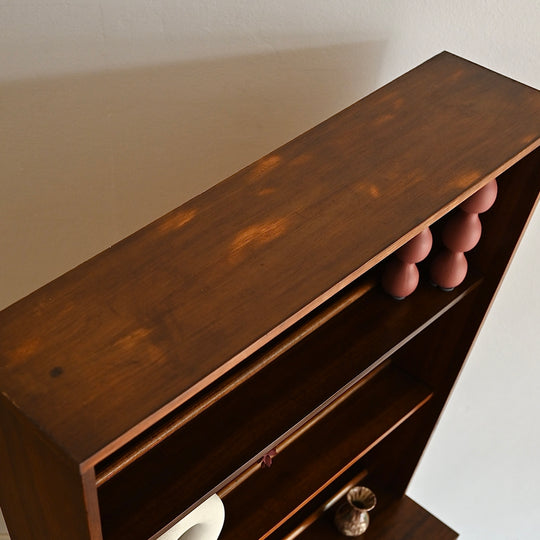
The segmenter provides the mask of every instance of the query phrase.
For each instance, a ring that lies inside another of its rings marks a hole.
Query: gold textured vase
[[[346,536],[358,536],[364,533],[367,529],[369,525],[369,516],[368,512],[374,508],[376,504],[376,496],[371,490],[363,486],[358,486],[349,490],[346,497],[346,501],[341,504],[337,510],[334,519],[337,529]]]

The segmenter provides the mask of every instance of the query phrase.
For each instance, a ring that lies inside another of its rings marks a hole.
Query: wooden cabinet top
[[[448,53],[442,53],[295,139],[13,305],[0,313],[0,397],[11,402],[74,462],[89,464],[99,460],[215,380],[392,252],[425,226],[431,223],[540,144],[540,92]]]

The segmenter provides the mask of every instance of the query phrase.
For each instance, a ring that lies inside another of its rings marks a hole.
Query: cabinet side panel
[[[493,208],[480,216],[483,230],[482,237],[477,247],[467,254],[470,265],[480,271],[484,277],[483,282],[476,292],[438,320],[427,330],[398,351],[395,357],[397,364],[435,390],[435,395],[427,409],[432,413],[412,438],[406,460],[395,480],[400,490],[405,490],[453,386],[479,332],[539,199],[540,185],[540,151],[538,148],[499,177],[499,194]]]
[[[85,496],[83,485],[84,480],[80,475],[77,465],[68,461],[59,451],[44,440],[35,427],[7,402],[2,395],[0,403],[0,502],[10,535],[12,540],[101,540],[101,535],[98,515],[88,516],[85,499],[93,500],[91,492]],[[95,515],[97,508],[90,504]]]

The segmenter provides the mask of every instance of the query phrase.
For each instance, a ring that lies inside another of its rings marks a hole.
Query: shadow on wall
[[[2,175],[0,205],[0,308],[7,305],[122,238],[365,95],[375,87],[384,44],[378,41],[309,49],[277,52],[270,54],[197,61],[135,69],[12,82],[0,84],[0,139]]]
[[[0,188],[0,309],[6,306],[209,187],[372,91],[377,83],[378,68],[384,49],[383,42],[369,42],[237,57],[52,78],[11,82],[0,84],[0,162],[2,173]],[[0,539],[7,530],[0,514]]]

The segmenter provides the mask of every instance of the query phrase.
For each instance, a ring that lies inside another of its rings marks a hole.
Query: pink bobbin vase
[[[486,211],[494,204],[498,189],[496,180],[492,180],[460,205],[458,209],[449,218],[442,231],[442,240],[445,247],[432,262],[430,270],[432,282],[443,290],[450,291],[463,282],[467,274],[468,266],[467,260],[464,254],[474,248],[479,242],[482,232],[482,226],[478,214]]]
[[[404,245],[396,251],[394,256],[387,262],[382,278],[382,286],[387,293],[397,300],[401,300],[410,295],[416,288],[419,282],[419,273],[415,263],[419,262],[426,258],[431,249],[433,240],[430,229],[426,228]]]

